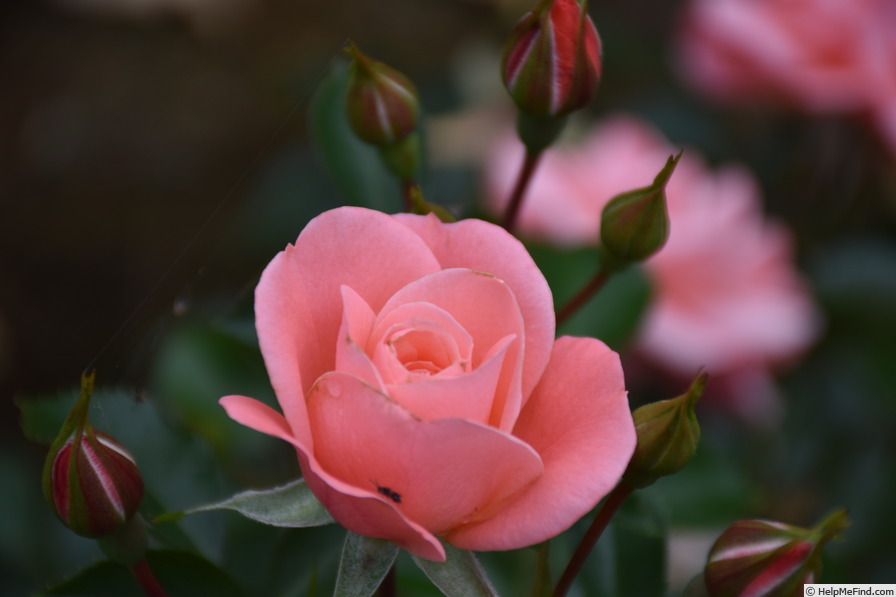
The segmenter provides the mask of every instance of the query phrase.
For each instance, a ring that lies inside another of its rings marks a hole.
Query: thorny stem
[[[526,190],[540,158],[542,152],[533,153],[527,149],[515,186],[513,190],[505,213],[503,226],[507,231],[512,233],[516,223],[517,218]]]
[[[131,573],[140,585],[147,597],[167,597],[165,592],[154,575],[146,559],[142,558],[130,567]]]
[[[557,312],[556,321],[557,328],[564,323],[590,300],[605,284],[610,277],[612,270],[602,267],[588,283],[568,302]]]
[[[556,586],[553,593],[553,597],[564,597],[571,587],[574,580],[584,565],[585,561],[610,521],[626,498],[633,492],[634,488],[622,480],[607,497],[597,514],[590,527],[580,542]]]

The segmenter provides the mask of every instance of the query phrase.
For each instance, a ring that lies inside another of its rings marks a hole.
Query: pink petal
[[[446,378],[425,378],[407,383],[388,385],[388,395],[411,412],[415,416],[424,420],[455,417],[487,424],[492,412],[493,402],[506,358],[507,350],[516,336],[507,336],[498,346],[495,355],[490,357],[474,371],[456,377]]]
[[[335,369],[353,375],[369,384],[382,390],[385,386],[376,367],[369,357],[364,348],[368,344],[373,326],[375,322],[375,315],[365,301],[351,288],[342,286],[343,318],[339,333],[339,338],[336,344],[336,358]]]
[[[255,399],[238,395],[229,395],[222,398],[218,401],[230,417],[239,423],[257,431],[286,441],[294,445],[299,446],[285,417],[267,405]]]
[[[304,403],[305,393],[320,375],[334,368],[337,338],[341,320],[341,286],[351,287],[376,312],[394,292],[411,281],[438,269],[438,263],[422,240],[388,215],[362,208],[345,207],[325,212],[308,223],[294,245],[279,253],[265,270],[256,290],[256,324],[260,346],[274,390],[295,435],[307,443],[311,443]]]
[[[556,341],[554,351],[544,376],[524,409],[513,433],[534,448],[543,459],[545,473],[514,501],[505,506],[492,518],[457,529],[446,536],[447,541],[460,548],[478,550],[502,550],[519,548],[540,542],[561,533],[589,511],[617,484],[634,450],[636,438],[618,355],[595,339],[563,337]]]
[[[400,511],[405,518],[438,535],[456,526],[489,514],[505,500],[520,491],[542,473],[541,459],[529,446],[515,438],[491,428],[459,419],[419,421],[398,405],[358,379],[339,373],[323,375],[308,396],[309,413],[316,433],[315,455],[330,487],[339,481]],[[338,508],[330,506],[344,498],[335,492],[327,506],[341,524],[353,530],[365,521],[347,517],[341,519]]]
[[[549,359],[555,332],[555,323],[552,294],[543,276],[521,242],[498,226],[480,220],[470,219],[451,224],[443,224],[434,216],[417,216],[402,214],[393,217],[416,232],[429,246],[442,268],[467,268],[492,274],[507,283],[515,296],[524,321],[525,331],[524,355],[525,365],[522,376],[522,396],[529,396],[540,377]],[[515,413],[508,413],[509,420],[515,419]]]
[[[508,348],[504,366],[494,398],[491,424],[507,431],[515,421],[521,399],[520,390],[521,342],[524,338],[523,323],[517,301],[512,291],[506,283],[491,275],[467,269],[446,269],[417,280],[399,291],[383,306],[383,315],[405,303],[427,302],[446,310],[473,338],[473,366],[478,366],[499,342],[508,336],[516,335],[519,339]]]

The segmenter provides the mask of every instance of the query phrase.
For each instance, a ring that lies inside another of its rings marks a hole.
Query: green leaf
[[[434,584],[448,597],[496,597],[497,593],[488,579],[484,570],[472,552],[455,548],[449,545],[444,544],[447,558],[444,563],[435,562],[414,556],[414,561]]]
[[[147,558],[154,575],[169,597],[193,597],[197,595],[214,595],[218,597],[242,597],[246,594],[226,573],[201,556],[188,552],[164,550],[148,551]],[[76,575],[38,594],[48,597],[144,597],[145,595],[126,566],[109,561],[104,561],[83,570]]]
[[[334,593],[334,597],[368,597],[375,592],[394,563],[399,552],[399,548],[393,543],[387,540],[367,537],[348,531],[342,554]]]
[[[235,495],[228,499],[188,510],[186,514],[226,509],[237,511],[244,516],[258,522],[272,526],[298,528],[320,526],[334,522],[332,517],[312,493],[302,478],[286,485],[266,490],[250,490]]]
[[[388,172],[376,148],[361,141],[350,128],[345,111],[345,93],[348,76],[348,66],[342,61],[338,61],[318,87],[311,102],[309,124],[312,139],[318,154],[339,190],[349,204],[368,207],[389,213],[402,210],[401,188],[398,180]]]

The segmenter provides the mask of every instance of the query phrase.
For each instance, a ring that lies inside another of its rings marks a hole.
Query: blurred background
[[[324,3],[295,0],[7,0],[0,8],[0,194],[5,214],[0,219],[0,457],[0,574],[3,594],[28,595],[56,585],[102,557],[92,541],[78,539],[58,523],[40,496],[40,473],[47,447],[75,398],[81,371],[96,367],[99,387],[92,423],[125,441],[143,468],[156,512],[184,509],[250,487],[268,487],[295,477],[298,469],[290,450],[228,421],[215,402],[223,394],[240,393],[273,400],[251,327],[252,289],[263,267],[318,212],[348,202],[390,211],[401,209],[396,188],[364,146],[340,154],[336,104],[341,47],[349,37],[370,55],[401,70],[417,84],[422,98],[427,166],[421,177],[428,199],[467,213],[479,213],[485,140],[503,130],[515,114],[497,75],[501,41],[531,3],[521,0],[332,0]],[[606,547],[582,583],[584,594],[625,594],[631,571],[663,564],[653,594],[676,594],[701,566],[711,539],[735,519],[763,516],[809,526],[834,508],[848,507],[854,526],[828,550],[826,582],[894,582],[896,517],[893,513],[896,393],[896,158],[866,113],[807,113],[789,106],[715,103],[686,83],[677,60],[677,35],[685,1],[607,0],[590,7],[605,47],[604,80],[586,120],[622,110],[653,124],[675,144],[697,147],[711,165],[737,161],[756,173],[768,212],[792,229],[797,261],[825,317],[824,333],[808,352],[778,377],[785,412],[779,424],[756,428],[719,409],[705,409],[702,449],[692,466],[646,491],[625,519],[647,537],[640,564],[614,562]],[[187,518],[183,543],[224,569],[247,594],[304,595],[315,582],[326,595],[341,538],[337,531],[274,531],[221,513]],[[524,555],[485,555],[499,588],[516,595]],[[628,380],[634,403],[668,397],[687,387],[654,377]],[[348,159],[359,169],[349,180],[341,168]],[[406,583],[424,583],[408,564]],[[313,562],[296,579],[295,562]],[[611,343],[626,350],[624,333]],[[51,594],[85,594],[69,587]]]

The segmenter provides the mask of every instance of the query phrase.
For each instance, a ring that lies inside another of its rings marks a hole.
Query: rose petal
[[[408,214],[400,214],[393,217],[416,232],[429,246],[443,268],[467,268],[492,274],[505,282],[515,295],[525,326],[524,346],[525,364],[521,381],[522,397],[529,397],[548,361],[555,334],[555,320],[552,293],[544,277],[521,242],[502,228],[480,220],[470,219],[451,224],[443,224],[434,216],[416,216]],[[509,404],[502,425],[515,419],[521,404]]]
[[[520,416],[513,433],[534,448],[544,460],[545,473],[514,501],[506,505],[490,519],[462,527],[448,534],[445,539],[457,547],[476,550],[499,550],[514,549],[534,544],[552,537],[565,530],[595,506],[618,482],[634,450],[636,438],[618,355],[596,339],[563,337],[556,341],[551,360],[542,379]]]
[[[429,302],[449,312],[473,337],[473,367],[478,366],[497,343],[510,335],[515,335],[519,338],[508,348],[502,373],[493,400],[491,424],[503,430],[509,430],[516,418],[516,405],[521,402],[520,388],[522,356],[519,349],[524,339],[523,322],[516,298],[507,284],[492,275],[466,269],[446,269],[426,276],[402,288],[387,302],[382,311],[384,315],[401,305],[414,302]],[[507,416],[508,408],[513,416]]]
[[[411,281],[440,268],[438,262],[421,239],[390,216],[367,209],[344,207],[325,212],[311,221],[302,232],[295,244],[276,256],[264,271],[256,291],[256,325],[260,346],[274,390],[295,435],[310,445],[311,438],[304,406],[304,396],[317,377],[334,368],[337,338],[341,321],[340,310],[333,306],[341,304],[341,286],[349,286],[377,312],[394,292]]]
[[[388,398],[356,378],[338,372],[325,375],[314,386],[308,397],[309,415],[316,434],[315,454],[322,470],[326,471],[325,483],[335,488],[337,479],[396,507],[408,519],[437,534],[476,518],[523,489],[542,473],[540,457],[526,444],[497,430],[460,419],[419,420]],[[331,509],[338,521],[352,530],[359,521],[342,519]],[[343,499],[338,495],[332,495],[333,501]]]
[[[498,344],[494,354],[472,372],[454,378],[429,378],[401,384],[387,385],[387,394],[411,412],[415,416],[424,420],[456,417],[487,424],[492,413],[493,401],[509,347],[516,336],[508,336]]]
[[[442,360],[451,362],[446,374],[456,375],[472,368],[473,338],[451,314],[434,304],[421,302],[412,302],[399,305],[383,314],[376,322],[375,327],[369,336],[370,340],[367,345],[367,351],[389,383],[395,383],[408,380],[410,374],[395,352],[395,347],[390,345],[395,333],[408,331],[418,328],[427,335],[430,342],[436,342],[445,353]]]
[[[385,387],[382,378],[376,367],[369,357],[364,348],[368,344],[373,326],[376,318],[366,301],[353,290],[346,286],[342,286],[343,318],[336,347],[336,369],[353,375],[375,387],[384,391]]]
[[[284,416],[269,406],[253,398],[237,395],[231,395],[220,398],[219,402],[230,417],[239,423],[257,431],[286,441],[299,447],[289,424]]]

